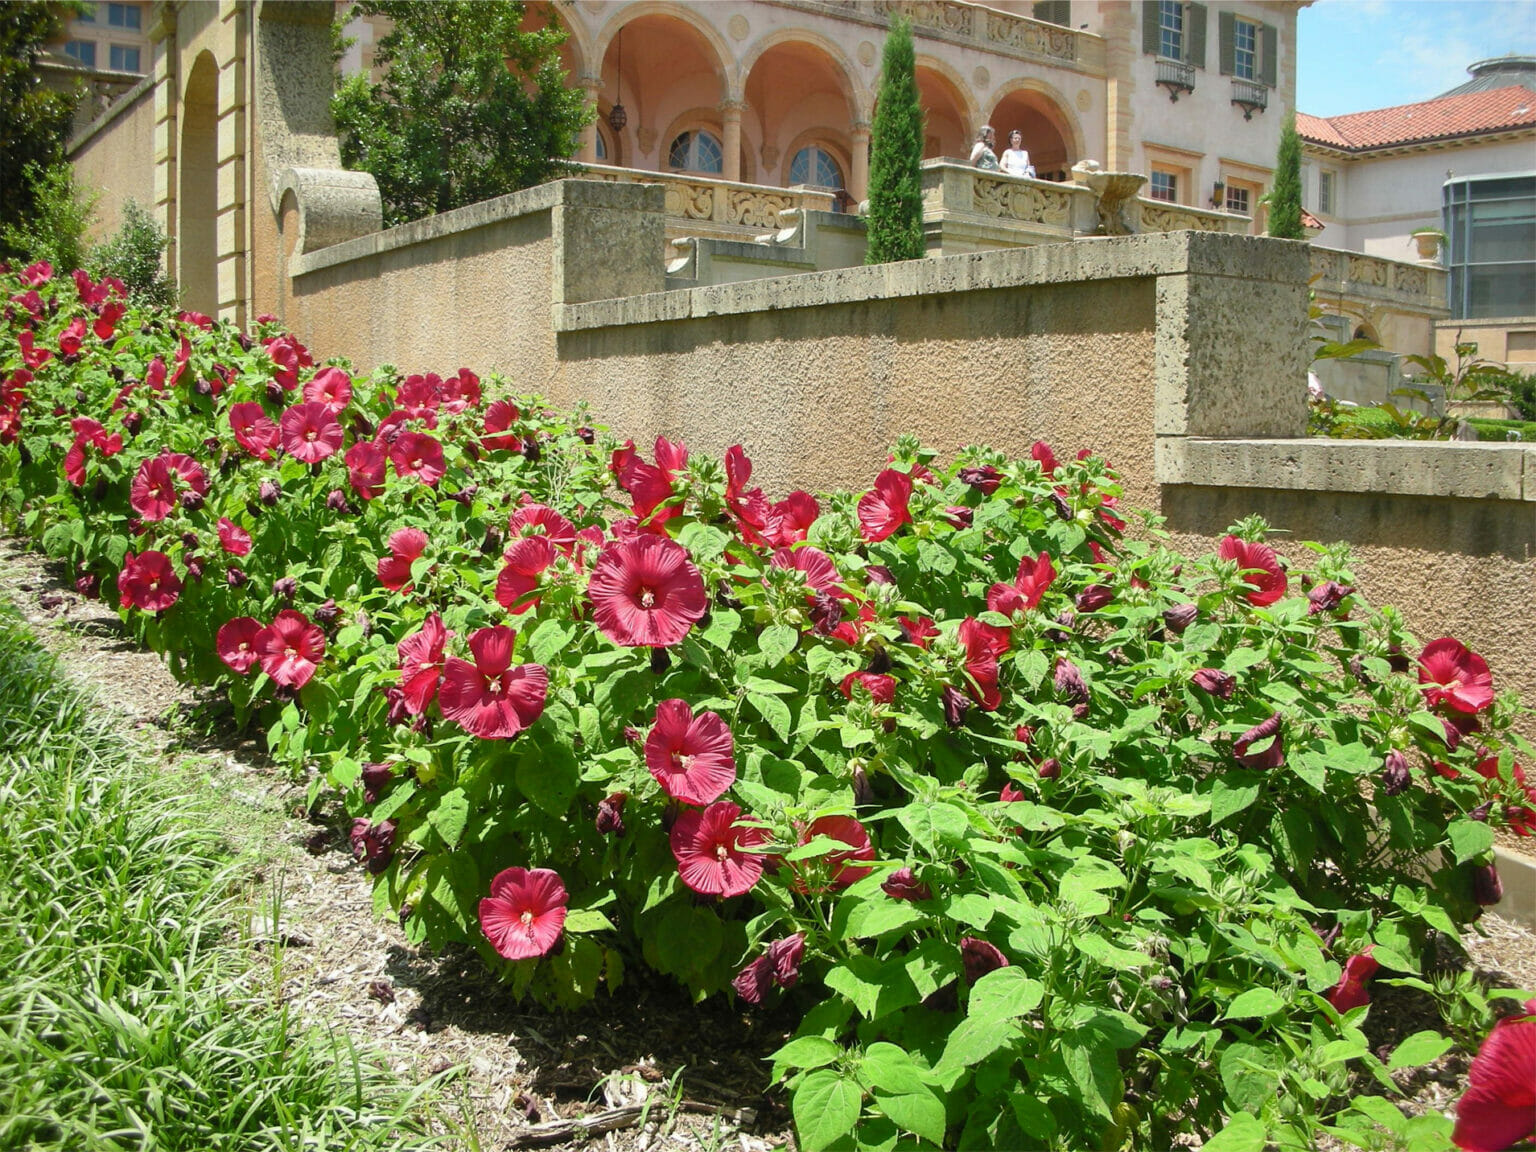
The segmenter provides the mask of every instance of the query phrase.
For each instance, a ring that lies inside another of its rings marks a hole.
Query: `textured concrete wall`
[[[68,153],[78,179],[97,194],[96,215],[88,234],[93,241],[111,236],[121,224],[124,204],[131,198],[147,211],[154,212],[156,201],[154,167],[149,161],[154,151],[155,108],[153,84],[147,78],[70,142]]]

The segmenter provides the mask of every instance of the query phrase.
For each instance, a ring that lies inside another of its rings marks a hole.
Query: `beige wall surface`
[[[146,83],[127,106],[117,106],[73,141],[69,155],[78,178],[91,190],[97,193],[96,212],[89,234],[91,240],[101,240],[113,234],[121,223],[124,203],[131,198],[147,211],[154,211],[156,204],[155,172],[150,160],[154,152],[154,131],[156,120],[153,88]]]

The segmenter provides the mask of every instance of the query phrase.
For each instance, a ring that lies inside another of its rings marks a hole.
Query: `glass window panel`
[[[1151,175],[1150,186],[1150,198],[1171,203],[1177,201],[1177,179],[1175,174],[1161,171],[1154,170]]]
[[[132,72],[140,72],[140,50],[136,47],[131,47],[114,44],[109,47],[110,68],[117,71]]]
[[[1159,0],[1159,55],[1169,59],[1182,60],[1184,55],[1183,44],[1183,3],[1179,0]]]
[[[1237,19],[1234,23],[1234,74],[1238,79],[1256,80],[1257,25]]]
[[[96,64],[96,43],[89,41],[70,41],[65,46],[65,53],[76,60],[84,66],[94,68]]]
[[[606,160],[608,156],[608,150],[606,141],[602,133],[598,132],[596,135],[596,155],[598,160]]]
[[[1481,318],[1526,316],[1536,314],[1536,281],[1532,277],[1532,267],[1528,264],[1493,264],[1471,266],[1469,280],[1468,316]]]
[[[806,184],[833,189],[844,188],[842,172],[834,158],[818,146],[809,146],[798,151],[791,163],[789,184]]]
[[[721,145],[709,132],[701,131],[681,133],[673,142],[669,150],[669,165],[673,168],[709,174],[719,174],[723,169]]]

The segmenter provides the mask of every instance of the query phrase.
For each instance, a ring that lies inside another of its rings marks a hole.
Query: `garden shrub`
[[[128,293],[146,304],[168,307],[175,303],[175,286],[165,272],[164,261],[168,240],[164,231],[151,213],[131,198],[124,203],[121,225],[114,235],[91,250],[88,262],[90,272],[96,279],[115,278],[123,283]]]
[[[1342,548],[1314,548],[1308,570],[1286,569],[1257,519],[1237,524],[1213,557],[1183,558],[1162,545],[1154,520],[1120,507],[1120,481],[1103,459],[965,449],[948,468],[905,438],[867,491],[767,498],[739,446],[717,461],[660,438],[650,456],[491,377],[350,373],[260,317],[253,331],[123,304],[118,289],[33,268],[3,281],[10,303],[0,359],[0,505],[6,522],[73,567],[82,590],[120,603],[126,624],[183,678],[224,694],[239,720],[261,723],[273,756],[342,793],[379,911],[399,914],[412,941],[473,945],[518,993],[564,1007],[660,974],[691,991],[796,1011],[800,1025],[771,1068],[789,1083],[802,1147],[1169,1147],[1191,1135],[1219,1148],[1304,1147],[1322,1133],[1376,1147],[1380,1124],[1419,1147],[1447,1147],[1449,1121],[1398,1114],[1389,1069],[1432,1060],[1451,1043],[1430,1031],[1409,1036],[1384,1063],[1363,1031],[1374,980],[1425,988],[1426,963],[1497,897],[1492,829],[1536,823],[1514,698],[1495,695],[1486,662],[1450,637],[1419,647],[1395,612],[1366,605]]]

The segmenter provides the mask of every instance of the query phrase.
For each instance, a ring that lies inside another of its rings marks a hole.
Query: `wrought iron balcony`
[[[1263,112],[1267,107],[1268,87],[1249,80],[1234,78],[1232,82],[1232,90],[1231,103],[1242,108],[1245,120],[1251,120],[1254,111]]]
[[[1180,93],[1193,93],[1195,86],[1195,67],[1191,64],[1169,59],[1159,58],[1156,62],[1156,84],[1167,88],[1171,102],[1176,102]]]

